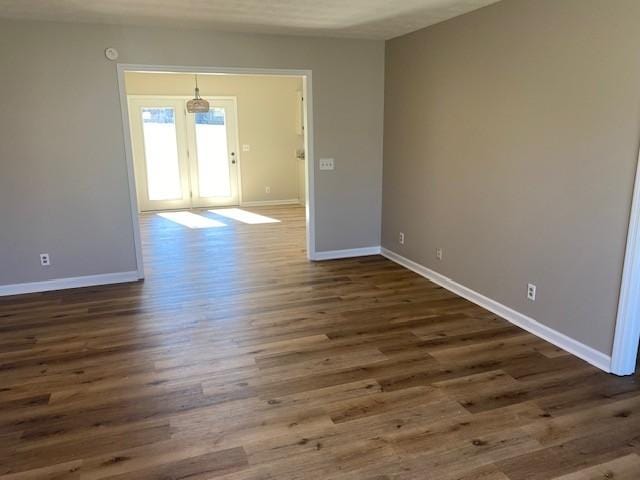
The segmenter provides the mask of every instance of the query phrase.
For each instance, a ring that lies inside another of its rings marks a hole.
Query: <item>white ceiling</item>
[[[494,3],[499,0],[0,0],[0,17],[8,18],[96,23],[174,26],[189,26],[233,31],[314,35],[382,39],[392,38]]]

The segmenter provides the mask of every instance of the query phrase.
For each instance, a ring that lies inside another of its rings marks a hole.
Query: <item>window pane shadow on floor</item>
[[[193,229],[216,228],[228,226],[226,224],[220,221],[210,218],[192,213],[193,212],[180,211],[176,212],[168,212],[158,213],[157,215],[165,219],[186,227]]]
[[[224,209],[215,209],[209,210],[209,212],[234,220],[247,224],[257,224],[276,223],[280,223],[280,220],[269,217],[238,208],[228,208]]]

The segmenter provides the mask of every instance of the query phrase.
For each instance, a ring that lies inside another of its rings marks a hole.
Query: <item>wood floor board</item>
[[[249,225],[205,211],[194,212],[223,222],[225,227],[193,230],[151,213],[140,215],[146,281],[0,298],[0,480],[166,480],[170,479],[245,480],[577,480],[640,478],[640,379],[612,377],[471,303],[378,255],[313,263],[305,259],[305,209],[294,205],[250,208],[281,222]]]
[[[557,477],[553,480],[606,480],[610,479],[621,480],[635,480],[640,478],[640,456],[637,454],[631,454],[605,463],[584,469],[580,471]]]

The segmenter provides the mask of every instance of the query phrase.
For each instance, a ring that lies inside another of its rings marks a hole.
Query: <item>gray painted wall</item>
[[[180,30],[40,22],[0,21],[0,136],[0,285],[69,277],[136,270],[119,97],[115,63],[106,60],[102,51],[109,45],[120,50],[120,63],[233,67],[313,69],[315,157],[336,157],[335,172],[316,172],[317,250],[322,251],[379,245],[381,200],[384,43],[373,41],[220,33],[197,30]],[[50,252],[53,266],[46,268],[39,267],[39,252]]]
[[[384,164],[382,245],[609,355],[611,350],[640,134],[640,3],[636,0],[508,0],[388,42],[386,48]],[[533,304],[526,299],[527,282],[537,284],[537,301]],[[405,246],[396,242],[399,230],[406,234]],[[435,259],[438,246],[444,249],[443,261]]]

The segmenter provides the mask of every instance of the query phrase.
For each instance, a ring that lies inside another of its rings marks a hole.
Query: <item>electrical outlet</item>
[[[536,285],[532,284],[528,284],[527,291],[527,298],[532,301],[535,301],[536,299]]]
[[[51,265],[50,256],[48,253],[44,253],[40,254],[40,260],[41,266],[49,266]]]
[[[400,244],[404,244],[405,238],[405,236],[403,232],[400,232],[399,235],[399,240],[398,240]]]
[[[242,151],[245,152],[249,152],[250,150],[250,145],[248,144],[243,144],[242,147]]]
[[[265,192],[266,194],[270,194],[271,193],[271,189],[270,186],[266,186],[265,188]]]
[[[436,256],[438,260],[442,260],[443,256],[443,249],[441,248],[437,248],[436,251]]]

